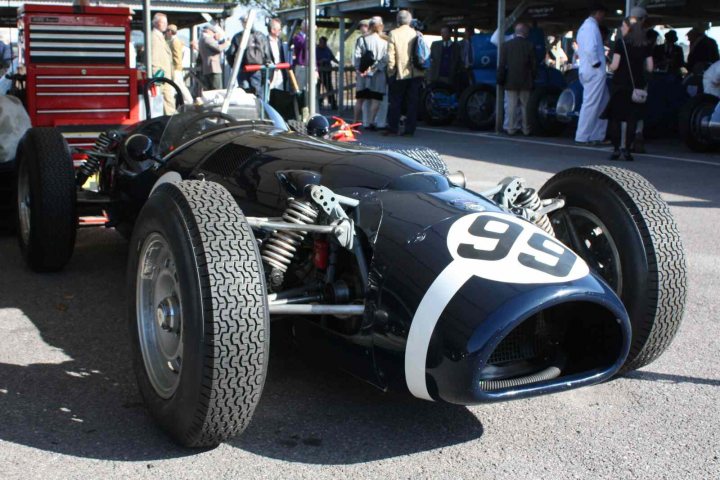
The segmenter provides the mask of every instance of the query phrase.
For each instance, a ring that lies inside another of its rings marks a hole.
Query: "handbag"
[[[374,53],[373,51],[369,49],[364,36],[362,39],[365,49],[360,59],[359,64],[359,72],[364,73],[376,63]]]
[[[646,103],[648,93],[646,89],[636,88],[633,75],[628,52],[625,41],[624,39],[621,39],[625,53],[626,62],[628,67],[629,72],[633,89],[631,97],[632,102],[638,104],[642,104]]]

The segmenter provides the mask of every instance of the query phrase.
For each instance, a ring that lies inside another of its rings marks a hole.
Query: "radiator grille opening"
[[[544,381],[561,376],[566,376],[601,368],[607,368],[614,364],[621,352],[623,341],[622,331],[616,318],[610,311],[599,305],[587,302],[568,302],[543,311],[525,320],[502,339],[488,359],[481,373],[481,389],[494,390]]]

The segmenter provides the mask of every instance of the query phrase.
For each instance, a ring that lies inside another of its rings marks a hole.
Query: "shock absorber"
[[[514,206],[519,207],[531,212],[538,212],[543,205],[535,189],[527,188],[522,192],[520,193],[514,202]],[[538,215],[535,213],[531,219],[534,223],[550,235],[555,236],[554,230],[552,226],[549,218],[546,214]]]
[[[306,232],[298,231],[274,231],[269,238],[262,245],[261,257],[271,268],[269,277],[270,285],[278,288],[283,282],[284,276],[296,253],[299,246],[305,237]],[[298,224],[314,224],[318,216],[318,211],[310,202],[289,198],[287,207],[282,216],[283,221]]]
[[[119,138],[118,133],[114,131],[102,132],[97,138],[94,146],[87,154],[87,158],[78,169],[76,180],[78,186],[82,186],[87,179],[99,171],[101,163],[101,159],[106,156],[114,142]]]

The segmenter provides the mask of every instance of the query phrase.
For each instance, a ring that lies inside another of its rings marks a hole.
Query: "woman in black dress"
[[[621,33],[616,40],[610,70],[614,74],[611,84],[611,98],[601,117],[608,120],[608,135],[612,142],[614,150],[610,158],[615,161],[622,155],[627,162],[634,160],[629,150],[635,139],[635,133],[638,121],[644,117],[645,109],[645,104],[632,101],[633,88],[646,89],[647,83],[645,72],[652,72],[653,68],[652,52],[647,42],[646,35],[639,23],[631,23],[629,19],[625,19],[621,26]],[[625,148],[620,149],[621,137],[621,122],[626,122],[626,129]]]

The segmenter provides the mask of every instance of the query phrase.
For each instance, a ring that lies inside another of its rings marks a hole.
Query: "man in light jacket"
[[[600,5],[591,7],[590,15],[579,29],[577,36],[579,63],[579,79],[584,88],[582,106],[580,112],[575,138],[576,142],[584,144],[596,144],[604,141],[608,122],[599,118],[607,103],[609,97],[606,82],[606,60],[603,42],[599,26],[605,18],[606,8]]]
[[[417,68],[413,65],[412,50],[417,33],[410,25],[413,16],[406,10],[400,10],[397,15],[397,22],[399,26],[390,32],[388,44],[388,57],[387,72],[389,87],[390,106],[388,117],[387,135],[397,135],[399,130],[399,123],[403,104],[407,105],[404,135],[413,136],[415,131],[420,88],[424,74],[423,70]]]
[[[165,33],[168,26],[168,20],[166,15],[162,13],[157,13],[153,16],[152,23],[152,45],[151,68],[152,76],[164,77],[172,80],[172,74],[173,70],[171,49],[165,37]],[[170,115],[175,113],[175,91],[173,87],[168,84],[162,84],[161,91],[163,96],[164,106],[164,114]]]
[[[185,47],[184,43],[177,35],[177,25],[171,24],[167,26],[166,34],[167,40],[171,50],[172,56],[172,79],[178,86],[183,96],[184,104],[193,104],[193,99],[184,81],[183,62]]]

